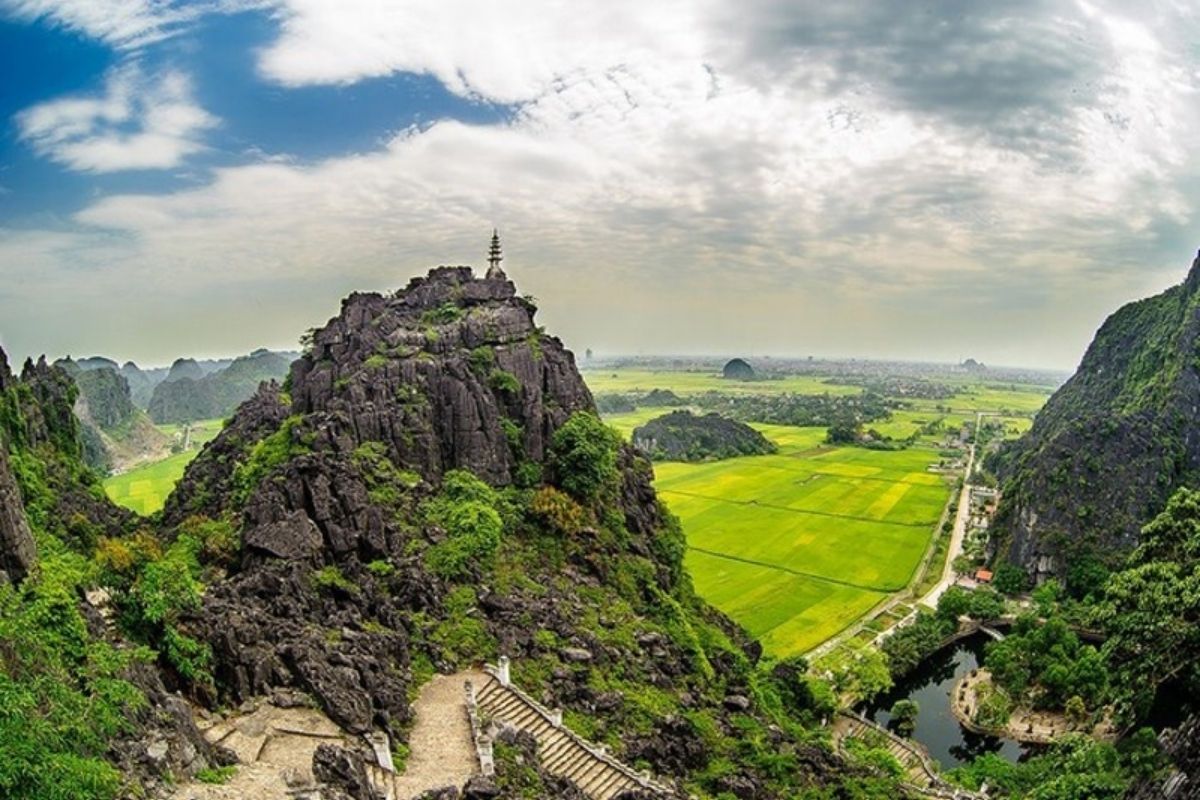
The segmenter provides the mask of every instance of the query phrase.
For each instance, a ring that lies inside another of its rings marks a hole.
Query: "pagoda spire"
[[[488,252],[488,259],[489,267],[487,273],[487,279],[499,279],[503,280],[507,277],[500,265],[503,258],[500,240],[497,229],[494,228]]]

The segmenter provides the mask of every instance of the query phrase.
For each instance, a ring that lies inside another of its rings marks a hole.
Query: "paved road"
[[[961,553],[970,514],[970,480],[976,455],[976,445],[973,441],[969,448],[968,458],[956,516],[941,580],[918,602],[934,609],[943,593],[953,584],[957,577],[953,567],[953,562]],[[984,414],[977,412],[976,419],[975,438],[978,439],[978,433]]]

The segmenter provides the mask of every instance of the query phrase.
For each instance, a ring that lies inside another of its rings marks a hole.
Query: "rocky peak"
[[[291,380],[293,414],[321,414],[330,438],[339,446],[352,448],[366,441],[386,443],[392,459],[435,483],[448,468],[467,468],[495,485],[509,484],[522,460],[542,461],[550,434],[576,410],[595,410],[592,398],[576,370],[573,356],[556,337],[546,336],[534,323],[535,309],[506,278],[476,278],[470,267],[439,267],[393,295],[353,294],[344,301],[340,315],[313,334],[311,350],[292,365]]]

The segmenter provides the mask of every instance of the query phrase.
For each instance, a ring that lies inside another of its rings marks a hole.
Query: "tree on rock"
[[[892,722],[897,732],[903,736],[910,737],[914,732],[919,711],[919,706],[917,702],[909,699],[901,699],[894,703],[890,712]]]

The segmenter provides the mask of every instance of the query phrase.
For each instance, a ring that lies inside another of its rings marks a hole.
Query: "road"
[[[968,458],[950,543],[941,579],[918,603],[934,609],[941,596],[956,579],[953,562],[961,553],[970,514],[970,479],[973,469],[979,430],[984,413],[976,412],[975,440],[968,449]]]

